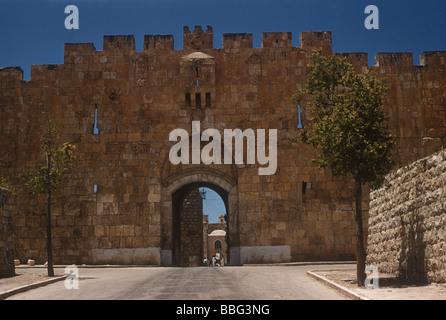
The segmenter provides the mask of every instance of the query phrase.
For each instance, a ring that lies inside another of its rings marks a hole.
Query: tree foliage
[[[12,196],[17,196],[20,192],[20,190],[10,182],[7,178],[3,177],[0,177],[0,187],[4,188],[9,190]]]
[[[312,95],[312,103],[309,107],[312,117],[312,126],[302,130],[302,142],[321,148],[321,153],[314,161],[322,168],[329,167],[334,176],[345,176],[350,174],[354,177],[360,177],[363,184],[367,183],[373,188],[380,186],[384,180],[384,176],[390,171],[394,164],[391,153],[395,140],[385,122],[387,119],[383,111],[383,96],[389,87],[385,81],[378,78],[370,68],[362,74],[356,74],[352,65],[348,63],[342,58],[335,56],[325,57],[315,51],[311,58],[312,63],[309,67],[309,76],[307,80],[307,93]],[[295,101],[301,99],[305,93],[300,92],[293,97]]]
[[[70,169],[75,158],[74,152],[76,148],[76,146],[66,142],[61,145],[59,143],[59,137],[57,128],[52,120],[48,120],[44,135],[40,147],[42,151],[41,158],[37,161],[34,169],[30,170],[27,174],[27,187],[31,189],[34,194],[47,194],[49,188],[51,192],[55,191],[57,187],[66,177],[66,173]]]

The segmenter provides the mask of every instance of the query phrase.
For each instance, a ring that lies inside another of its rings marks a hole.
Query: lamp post
[[[206,191],[203,187],[200,192],[202,200],[206,200]]]

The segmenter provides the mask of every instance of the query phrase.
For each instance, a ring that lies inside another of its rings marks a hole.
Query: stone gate
[[[52,205],[55,264],[107,263],[177,265],[178,228],[177,217],[179,201],[188,187],[207,186],[217,191],[226,203],[228,219],[228,263],[233,264],[314,260],[355,259],[355,241],[353,183],[348,179],[333,178],[327,171],[320,171],[311,161],[316,151],[300,142],[299,118],[304,127],[310,123],[304,100],[299,108],[289,100],[294,92],[304,88],[310,56],[313,50],[321,49],[323,53],[344,56],[360,73],[369,67],[367,53],[332,53],[331,32],[302,32],[299,47],[293,47],[291,32],[262,33],[262,47],[254,49],[252,34],[240,33],[223,34],[221,48],[214,48],[213,28],[184,27],[183,49],[175,51],[173,35],[145,35],[143,51],[136,51],[134,36],[104,36],[103,49],[98,51],[92,43],[66,43],[63,64],[31,66],[31,80],[24,82],[22,69],[15,67],[0,68],[0,174],[19,184],[18,176],[32,167],[39,154],[39,141],[45,117],[51,117],[60,129],[61,140],[77,145],[77,159],[67,182],[56,191]],[[378,53],[374,68],[389,81],[391,88],[385,99],[385,108],[398,143],[394,156],[400,166],[437,151],[445,141],[446,93],[445,52],[426,52],[421,55],[421,66],[413,66],[412,53]],[[277,129],[277,171],[272,175],[258,175],[260,164],[247,162],[226,164],[171,164],[168,152],[174,144],[168,134],[178,128],[186,130],[191,137],[191,122],[199,120],[202,130],[213,128],[222,134],[225,129]],[[45,199],[33,196],[26,191],[11,200],[12,238],[19,260],[35,259],[37,263],[45,263]],[[369,198],[365,196],[363,207],[367,209]]]

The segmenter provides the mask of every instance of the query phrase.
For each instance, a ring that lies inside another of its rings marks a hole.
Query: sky
[[[182,50],[183,26],[189,26],[192,31],[195,25],[213,26],[214,40],[214,48],[222,48],[222,33],[253,33],[254,47],[261,47],[261,32],[292,32],[293,46],[300,46],[299,39],[300,33],[306,31],[332,31],[333,52],[368,52],[369,65],[374,65],[374,57],[379,52],[413,52],[414,62],[418,66],[420,54],[424,51],[446,50],[446,0],[305,0],[121,0],[0,0],[0,67],[19,66],[24,72],[24,80],[30,80],[30,65],[53,64],[63,64],[64,43],[76,43],[93,42],[97,51],[102,49],[103,35],[135,35],[136,50],[142,51],[144,34],[173,34],[175,50]],[[79,29],[66,30],[64,22],[67,16],[64,9],[69,5],[76,5],[79,11]],[[366,30],[364,22],[369,15],[364,12],[367,5],[375,5],[379,11],[379,29]],[[219,215],[225,207],[217,200],[204,200],[205,213]],[[208,195],[209,199],[219,196],[209,190]]]
[[[30,79],[30,66],[42,64],[63,64],[64,43],[93,42],[97,50],[102,50],[103,35],[135,35],[137,51],[142,50],[144,34],[174,34],[175,49],[182,50],[182,38],[183,26],[189,26],[192,31],[194,25],[212,26],[214,34],[214,48],[222,48],[222,33],[253,33],[254,47],[261,47],[261,32],[292,32],[294,46],[299,46],[299,34],[304,31],[332,31],[333,52],[368,52],[369,64],[374,66],[374,58],[377,52],[414,52],[414,64],[419,64],[419,55],[424,51],[446,50],[446,0],[366,0],[188,0],[112,0],[0,0],[0,67],[19,66],[23,69],[25,81]],[[79,29],[66,30],[64,23],[65,19],[68,15],[64,12],[67,5],[76,5],[79,10]],[[379,10],[379,29],[367,30],[363,24],[368,15],[364,11],[369,4],[375,5]]]
[[[216,192],[211,189],[207,188],[199,188],[200,191],[204,189],[206,192],[206,196],[204,200],[203,201],[203,214],[208,215],[209,223],[217,223],[220,215],[221,214],[225,215],[226,213],[226,209],[224,203],[221,198]]]

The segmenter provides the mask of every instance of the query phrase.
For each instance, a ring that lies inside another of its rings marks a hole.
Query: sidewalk
[[[16,275],[12,277],[4,278],[0,278],[0,300],[6,299],[6,298],[15,294],[29,290],[59,281],[64,280],[67,275],[61,274],[56,273],[54,277],[47,276],[47,268],[45,267],[35,266],[37,267],[16,267]]]
[[[416,285],[406,283],[398,279],[393,275],[379,273],[379,287],[376,289],[371,289],[361,288],[357,286],[356,274],[356,270],[336,270],[335,265],[332,270],[314,270],[306,272],[308,275],[339,291],[352,299],[359,300],[446,300],[446,284],[438,284]]]

